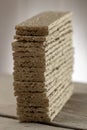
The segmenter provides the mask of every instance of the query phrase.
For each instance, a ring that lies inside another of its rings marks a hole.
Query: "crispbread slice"
[[[62,22],[65,18],[66,19],[71,16],[71,13],[69,12],[55,12],[49,11],[51,12],[44,12],[37,15],[19,24],[15,27],[16,29],[21,31],[22,30],[27,30],[32,33],[29,33],[29,35],[47,35],[49,31],[49,29],[53,27],[56,23],[61,23],[61,20]]]
[[[31,92],[43,92],[47,89],[43,86],[45,86],[45,83],[43,82],[24,82],[16,81],[13,83],[14,89],[16,92],[28,92],[30,91]]]
[[[28,74],[24,73],[21,73],[17,72],[19,73],[14,72],[13,76],[14,76],[15,81],[32,81],[43,82],[45,77],[44,78],[43,73],[26,73]]]
[[[51,42],[55,40],[56,37],[57,39],[57,36],[61,37],[65,35],[65,34],[72,33],[72,27],[67,28],[66,30],[62,31],[61,32],[57,31],[52,34],[47,36],[48,37],[40,36],[24,36],[16,35],[15,34],[14,39],[17,39],[19,41],[23,41],[26,42],[24,41],[29,42],[43,42],[48,41],[46,42]]]
[[[37,41],[35,42],[41,42],[45,41],[46,38],[42,36],[41,37],[33,36],[24,36],[16,35],[15,34],[14,39],[17,39],[19,41],[25,41],[29,42],[28,41],[33,42]]]
[[[37,74],[41,73],[44,73],[44,69],[42,68],[32,68],[34,67],[29,68],[29,67],[20,68],[16,67],[18,68],[14,69],[14,72],[24,73],[24,72],[29,74],[30,73],[39,73]]]
[[[18,56],[22,57],[25,56],[30,58],[31,57],[38,57],[36,58],[41,57],[39,58],[44,57],[45,53],[44,55],[44,51],[38,51],[38,48],[37,50],[33,49],[30,49],[29,47],[29,51],[18,51],[13,53],[14,56]],[[22,50],[23,50],[23,49],[22,48]],[[28,50],[28,49],[27,48],[27,50]],[[24,53],[23,54],[23,52],[24,52]]]
[[[40,99],[39,98],[38,99],[37,98],[34,99],[32,101],[31,98],[29,98],[28,94],[26,93],[26,96],[24,95],[21,98],[20,96],[17,98],[17,105],[18,105],[18,107],[21,107],[23,102],[24,102],[23,106],[25,106],[25,107],[27,106],[30,107],[30,106],[34,106],[35,107],[35,106],[48,107],[49,106],[49,100],[47,98],[42,98],[40,97]],[[38,94],[39,94],[39,93]],[[37,95],[38,96],[38,95]],[[27,96],[27,97],[26,97]]]
[[[19,113],[19,111],[24,112],[22,111],[28,112],[29,110],[29,112],[33,111],[36,112],[34,111],[42,113],[47,113],[49,111],[48,107],[43,107],[35,106],[37,107],[32,106],[34,107],[30,106],[32,107],[26,106],[27,107],[22,106],[17,109],[18,111]]]
[[[43,31],[39,30],[41,31],[37,30],[31,30],[33,29],[29,30],[16,29],[16,35],[27,36],[46,36],[47,35],[45,31],[45,35],[44,32],[45,29],[41,30]],[[68,26],[66,25],[71,25],[72,21],[71,22],[71,17],[70,16],[68,17],[65,19],[64,19],[59,23],[60,22],[56,22],[56,23],[52,28],[48,30],[49,32],[48,33],[50,34],[58,30],[61,30],[65,25]],[[41,32],[41,33],[40,34],[40,32]]]
[[[49,115],[42,113],[44,114],[40,113],[35,114],[37,115],[33,114],[28,115],[25,113],[26,114],[20,113],[20,116],[19,114],[18,118],[20,121],[21,122],[50,122],[51,121],[48,116]]]

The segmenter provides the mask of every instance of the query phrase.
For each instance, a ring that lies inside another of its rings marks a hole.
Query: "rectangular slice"
[[[44,12],[37,15],[17,25],[16,25],[15,29],[17,30],[17,33],[15,34],[20,35],[26,35],[27,37],[27,35],[31,36],[29,35],[36,36],[45,36],[49,34],[51,32],[49,32],[56,24],[59,25],[63,22],[67,20],[68,19],[70,19],[70,20],[67,21],[71,21],[70,17],[71,19],[71,13],[69,12],[55,12],[51,11],[49,12]]]

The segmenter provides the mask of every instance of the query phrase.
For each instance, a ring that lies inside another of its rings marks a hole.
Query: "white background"
[[[83,82],[87,83],[87,0],[0,0],[0,75],[3,74],[12,74],[13,68],[12,56],[11,43],[13,40],[13,36],[15,32],[15,28],[14,30],[15,25],[22,21],[23,21],[32,16],[40,12],[45,11],[51,10],[58,11],[63,11],[68,10],[73,12],[73,24],[74,32],[73,41],[73,45],[75,49],[75,61],[74,66],[73,81],[82,82]]]

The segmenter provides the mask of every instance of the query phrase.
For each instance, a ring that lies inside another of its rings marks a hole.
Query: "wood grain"
[[[59,124],[75,128],[80,128],[85,129],[87,130],[87,94],[74,94],[71,98],[67,103],[60,113],[56,117],[54,120],[54,122],[57,122]]]
[[[9,119],[5,118],[0,118],[0,130],[71,130],[69,129],[58,127],[56,127],[45,125],[33,123],[20,123],[16,120]]]

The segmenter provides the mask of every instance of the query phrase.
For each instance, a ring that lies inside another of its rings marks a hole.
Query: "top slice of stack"
[[[44,12],[29,19],[24,22],[21,23],[15,27],[16,29],[16,34],[14,37],[17,41],[13,42],[12,45],[14,53],[13,52],[14,64],[14,84],[15,94],[17,97],[17,111],[20,121],[36,121],[45,122],[52,121],[54,118],[60,111],[66,102],[70,97],[71,96],[73,87],[72,86],[72,81],[73,61],[73,57],[72,36],[72,28],[71,13],[67,12]]]
[[[61,22],[65,22],[65,19],[68,20],[70,19],[71,13],[67,12],[58,12],[60,13],[54,12],[44,12],[46,13],[41,13],[23,22],[19,24],[15,27],[16,29],[16,35],[27,36],[45,36],[52,33],[52,32],[56,30],[57,26],[56,28],[57,24],[58,26],[62,26],[61,23]]]

